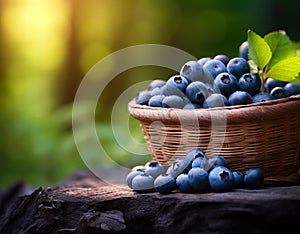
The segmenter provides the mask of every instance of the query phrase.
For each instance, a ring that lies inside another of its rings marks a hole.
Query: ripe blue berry
[[[150,93],[146,92],[142,92],[144,93],[138,93],[136,96],[135,101],[136,99],[136,104],[144,105],[148,105],[148,102],[151,97]]]
[[[182,109],[197,109],[201,108],[201,105],[194,103],[187,103],[187,105],[186,103]]]
[[[270,93],[273,88],[278,87],[284,87],[287,83],[288,82],[281,81],[271,78],[267,78],[265,82],[265,87],[267,92]]]
[[[228,106],[229,104],[227,99],[224,95],[217,93],[213,93],[215,94],[211,94],[208,98],[206,98],[203,104],[203,108],[207,108],[220,107]]]
[[[159,88],[165,85],[166,82],[164,80],[158,79],[156,79],[152,81],[151,82],[148,87],[147,90],[150,91],[151,91],[156,88]]]
[[[212,59],[211,57],[204,57],[200,58],[197,62],[201,65],[203,66],[206,62]]]
[[[234,105],[244,105],[249,104],[253,102],[252,96],[248,93],[244,91],[236,91],[230,95],[228,99],[229,105],[233,106]]]
[[[232,173],[234,177],[234,187],[237,188],[243,188],[244,182],[244,177],[243,173],[242,173],[239,171],[236,171],[232,172]]]
[[[263,173],[260,168],[251,168],[247,170],[244,176],[244,184],[246,188],[251,189],[258,189],[263,187],[264,178]]]
[[[248,53],[248,41],[245,41],[240,45],[239,50],[239,57],[241,57],[245,59],[245,60],[249,60]]]
[[[226,159],[222,156],[212,156],[214,157],[210,157],[208,160],[208,162],[211,168],[213,168],[219,166],[228,167],[228,164]]]
[[[203,69],[201,64],[196,61],[187,61],[183,66],[180,71],[180,75],[188,79],[190,82],[195,81],[200,81],[202,76],[203,76]]]
[[[178,108],[180,109],[184,107],[185,103],[182,97],[180,97],[176,95],[169,95],[171,96],[167,96],[163,98],[162,102],[162,106],[165,108]]]
[[[160,174],[154,181],[154,187],[156,191],[162,194],[168,194],[172,192],[172,191],[176,189],[176,181],[172,176],[165,174]]]
[[[189,183],[194,190],[199,192],[207,190],[209,188],[208,177],[208,172],[203,169],[199,167],[194,167],[196,168],[192,168],[188,173],[188,175]]]
[[[207,165],[207,160],[203,157],[197,157],[199,158],[195,158],[192,163],[192,168],[198,167],[203,168],[205,168],[206,163]]]
[[[188,151],[186,157],[187,159],[192,161],[197,158],[200,157],[204,158],[205,157],[205,153],[199,148],[192,148],[192,149]]]
[[[282,87],[276,87],[272,89],[270,93],[271,97],[272,96],[276,99],[284,98],[289,96],[289,94],[287,90]]]
[[[284,86],[284,89],[288,92],[289,96],[293,95],[297,95],[300,94],[300,85],[295,84],[295,83],[290,82],[288,83]]]
[[[215,59],[220,61],[226,66],[228,63],[230,59],[228,58],[229,57],[223,54],[219,54],[217,55],[212,59]]]
[[[153,177],[144,173],[145,174],[141,174],[134,177],[132,181],[132,189],[139,193],[143,193],[152,192],[154,189],[154,181]]]
[[[168,79],[164,88],[163,94],[167,95],[171,95],[184,96],[185,94],[186,88],[190,82],[184,77],[179,75],[174,75]]]
[[[258,92],[260,93],[255,94],[253,97],[253,103],[262,102],[270,100],[274,100],[274,97],[272,96],[268,93]]]
[[[166,173],[170,175],[174,178],[176,178],[178,176],[183,173],[187,173],[190,169],[192,164],[192,159],[188,159],[187,157],[183,158],[177,158],[168,169]]]
[[[139,175],[144,174],[144,171],[139,169],[135,170],[132,170],[131,173],[130,171],[126,177],[126,182],[129,187],[132,188],[132,181],[135,176]]]
[[[230,60],[227,65],[227,68],[228,72],[232,74],[238,79],[244,74],[246,73],[250,73],[250,67],[248,63],[244,58],[240,57],[236,57],[231,59]]]
[[[158,177],[160,175],[166,172],[166,171],[165,167],[158,162],[154,161],[150,161],[147,165],[146,163],[145,173],[152,176],[154,179]]]
[[[153,96],[149,99],[148,104],[149,106],[156,107],[160,107],[164,106],[162,104],[162,102],[165,96],[163,95],[157,95]]]
[[[212,76],[214,78],[219,74],[223,72],[227,72],[226,65],[225,67],[224,63],[219,60],[213,59],[212,59],[208,61],[203,65],[203,69],[209,72]]]
[[[226,72],[218,74],[214,81],[215,83],[218,87],[221,93],[222,94],[227,97],[234,92],[238,90],[238,84],[237,80],[235,76]]]
[[[189,84],[186,89],[186,95],[192,103],[194,103],[202,105],[206,97],[207,99],[208,94],[208,90],[206,85],[203,83],[199,81],[196,81]]]
[[[190,184],[189,181],[188,174],[186,173],[182,173],[184,174],[180,174],[176,179],[176,185],[179,190],[180,191],[184,193],[189,193],[193,191],[193,189]]]
[[[232,173],[228,168],[221,166],[216,166],[218,167],[214,167],[210,172],[208,176],[209,182],[209,184],[212,190],[216,192],[223,192],[232,190],[234,187],[234,178]]]
[[[238,82],[239,89],[247,92],[252,95],[254,95],[260,91],[261,87],[261,79],[257,75],[249,73],[244,73],[240,78]]]

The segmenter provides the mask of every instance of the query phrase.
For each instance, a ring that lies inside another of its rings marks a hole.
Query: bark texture
[[[81,171],[74,174],[70,179],[50,188],[41,188],[33,189],[26,185],[21,183],[16,184],[0,192],[0,233],[144,233],[272,233],[277,233],[281,231],[286,234],[298,229],[300,213],[300,186],[278,187],[269,187],[258,190],[239,189],[231,192],[221,193],[183,194],[176,191],[168,195],[161,195],[157,193],[143,194],[136,194],[125,186],[112,186],[101,181],[88,171]]]

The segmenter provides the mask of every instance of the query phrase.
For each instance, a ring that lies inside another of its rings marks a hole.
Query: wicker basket
[[[254,167],[258,167],[262,169],[264,174],[266,184],[275,185],[300,184],[300,95],[295,95],[290,97],[264,102],[245,105],[223,107],[204,109],[186,110],[170,108],[158,108],[134,104],[136,100],[132,100],[128,105],[129,113],[139,121],[148,147],[153,158],[166,166],[170,165],[176,158],[184,157],[188,151],[192,148],[198,147],[205,151],[207,156],[220,155],[226,158],[232,170],[238,170],[244,172],[248,169]]]

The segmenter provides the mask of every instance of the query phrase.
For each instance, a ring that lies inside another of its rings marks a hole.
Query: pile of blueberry
[[[239,56],[230,59],[227,55],[219,54],[214,57],[203,57],[196,61],[188,61],[182,67],[179,74],[171,76],[167,81],[158,79],[152,81],[148,87],[147,91],[138,93],[135,100],[137,104],[146,105],[154,107],[189,109],[206,108],[247,104],[287,97],[293,95],[300,94],[300,86],[294,83],[279,81],[272,78],[267,78],[263,86],[259,75],[251,73],[248,56],[248,43],[246,41],[239,46]]]
[[[262,171],[258,168],[249,168],[244,175],[241,171],[231,171],[225,158],[221,156],[215,156],[208,158],[202,150],[198,148],[194,148],[189,151],[185,157],[176,159],[170,167],[168,168],[153,160],[143,165],[132,168],[131,172],[127,175],[126,180],[128,186],[135,191],[139,193],[158,192],[162,194],[167,194],[177,190],[184,193],[203,192],[213,191],[214,192],[222,192],[231,191],[237,188],[254,189],[258,189],[263,187],[264,177]]]

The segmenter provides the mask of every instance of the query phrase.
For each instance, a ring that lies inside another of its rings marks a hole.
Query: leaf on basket
[[[265,40],[254,32],[250,30],[248,32],[249,56],[259,68],[259,69],[263,69],[269,62],[270,61],[272,56],[272,52],[269,46]]]

